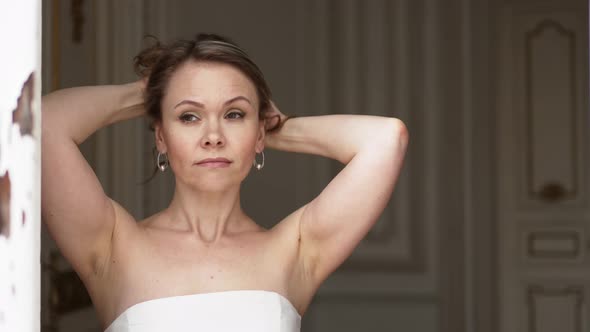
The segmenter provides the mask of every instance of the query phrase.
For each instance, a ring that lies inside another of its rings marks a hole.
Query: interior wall
[[[471,91],[472,68],[479,60],[468,61],[473,55],[465,50],[476,37],[470,30],[472,24],[472,1],[451,1],[444,6],[435,1],[321,1],[251,1],[246,4],[227,1],[207,4],[176,0],[172,6],[178,10],[174,23],[177,35],[189,35],[195,31],[213,31],[231,36],[249,50],[268,76],[281,107],[288,113],[303,115],[346,113],[397,116],[407,123],[411,136],[411,144],[403,174],[389,207],[376,227],[344,266],[322,286],[304,320],[304,331],[352,331],[360,328],[369,331],[393,327],[413,331],[465,331],[469,328],[466,303],[474,303],[467,297],[466,282],[473,282],[467,272],[473,266],[465,264],[470,250],[465,199],[473,174],[464,172],[466,167],[472,167],[466,149],[476,149],[475,144],[489,144],[488,137],[471,144],[471,120],[483,121],[476,115],[470,117],[471,105],[465,94]],[[277,218],[314,197],[340,169],[339,165],[314,157],[296,156],[293,177],[275,181],[282,190],[295,195],[294,201],[287,196],[275,199],[286,203],[275,208]],[[277,156],[277,167],[255,178],[256,188],[267,188],[266,178],[275,176],[272,172],[292,169],[290,156]],[[262,216],[264,192],[248,203],[255,217]],[[282,50],[279,57],[275,56],[275,49]],[[487,80],[486,76],[478,76],[476,80]],[[254,188],[245,186],[244,193]],[[490,110],[483,106],[482,113]],[[482,224],[491,220],[483,218]]]
[[[297,115],[309,114],[314,111],[298,109],[295,101],[296,53],[296,30],[295,1],[274,1],[270,0],[240,1],[224,0],[213,2],[201,2],[177,0],[169,3],[171,8],[170,15],[167,19],[171,28],[171,36],[189,38],[198,33],[214,33],[226,36],[233,40],[246,50],[263,71],[273,94],[273,99],[283,113]],[[255,220],[266,227],[270,227],[286,215],[287,211],[294,211],[299,205],[295,198],[293,178],[296,172],[294,155],[266,149],[265,154],[265,168],[259,172],[253,169],[243,187],[242,196],[243,207]]]
[[[488,289],[492,281],[489,257],[492,244],[486,230],[490,228],[491,159],[488,96],[492,69],[488,68],[489,24],[488,0],[452,0],[442,4],[435,0],[368,1],[352,0],[218,1],[214,2],[138,0],[123,1],[84,2],[85,21],[83,42],[75,44],[70,38],[74,23],[66,6],[61,9],[57,35],[63,41],[52,45],[60,51],[43,51],[49,65],[49,70],[63,82],[91,84],[123,83],[135,78],[131,69],[131,59],[142,47],[142,36],[152,34],[165,41],[179,37],[189,37],[198,32],[213,32],[229,36],[248,51],[265,73],[279,107],[287,114],[308,115],[344,113],[397,116],[409,126],[410,145],[404,169],[391,202],[376,227],[349,260],[321,288],[303,321],[304,331],[377,331],[394,328],[410,331],[475,331],[475,325],[488,332],[485,321],[473,322],[475,316],[492,319]],[[108,193],[139,219],[166,207],[174,188],[171,174],[159,175],[145,186],[136,184],[150,175],[153,168],[153,135],[143,121],[133,121],[100,131],[82,148]],[[260,224],[269,227],[298,207],[312,199],[342,167],[322,158],[267,151],[265,168],[260,172],[252,172],[244,185],[242,196],[244,208]],[[84,316],[67,324],[74,326],[89,318]],[[69,66],[75,59],[85,64],[78,67]],[[65,5],[75,2],[54,0]]]

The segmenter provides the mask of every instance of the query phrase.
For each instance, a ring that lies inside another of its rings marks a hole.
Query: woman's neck
[[[240,198],[240,190],[239,186],[224,191],[212,192],[197,191],[190,187],[177,182],[173,198],[166,212],[167,216],[170,220],[171,224],[180,229],[193,233],[204,242],[211,243],[218,241],[224,234],[236,232],[243,227],[248,218],[241,209]]]

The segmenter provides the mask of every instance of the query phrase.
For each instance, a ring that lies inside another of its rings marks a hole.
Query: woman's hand
[[[144,100],[144,96],[147,84],[147,78],[143,78],[131,83],[125,84],[127,92],[123,97],[120,102],[121,109],[117,112],[125,119],[145,115],[147,110],[145,109]]]
[[[284,123],[289,117],[282,113],[278,108],[274,102],[270,101],[269,107],[265,114],[264,118],[265,122],[265,131],[270,132],[276,131],[280,129]]]

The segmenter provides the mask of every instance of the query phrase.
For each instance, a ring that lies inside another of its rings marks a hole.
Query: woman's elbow
[[[384,134],[388,142],[394,145],[403,147],[405,149],[408,143],[409,139],[409,133],[407,128],[403,121],[397,118],[389,118],[386,128],[384,130]]]

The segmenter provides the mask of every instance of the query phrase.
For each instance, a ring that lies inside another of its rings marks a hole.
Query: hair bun
[[[139,54],[134,57],[133,62],[134,70],[136,74],[143,78],[148,78],[153,68],[158,61],[165,50],[165,48],[159,41],[156,37],[149,35],[144,39],[152,39],[154,44],[142,50]]]

